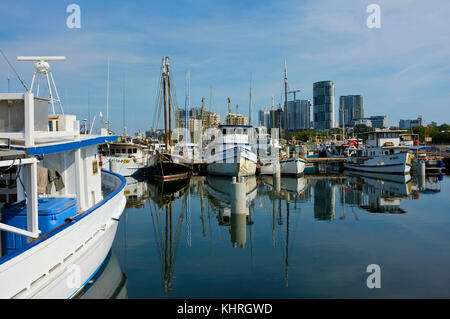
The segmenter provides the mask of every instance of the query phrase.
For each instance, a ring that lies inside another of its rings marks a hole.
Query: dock
[[[333,158],[324,157],[320,158],[306,158],[306,162],[309,163],[341,163],[346,162],[346,158]]]

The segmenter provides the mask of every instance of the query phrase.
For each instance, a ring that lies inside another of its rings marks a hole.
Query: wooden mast
[[[167,122],[167,108],[166,89],[166,62],[164,57],[163,60],[163,71],[162,75],[163,85],[163,93],[164,113],[164,120],[165,140],[166,150],[168,149],[169,137]]]
[[[285,126],[286,124],[285,130],[285,134],[286,143],[288,142],[287,138],[288,134],[287,136],[289,126],[289,122],[288,105],[288,98],[287,94],[288,90],[287,75],[286,61],[285,60],[284,71],[284,77],[285,103],[285,111],[284,109],[285,117]]]
[[[168,56],[166,57],[167,73],[168,93],[168,113],[169,129],[169,133],[168,131],[169,137],[169,145],[171,148],[172,143],[171,136],[172,127],[171,114],[171,106],[172,102],[171,95],[171,86],[169,64],[169,58]]]

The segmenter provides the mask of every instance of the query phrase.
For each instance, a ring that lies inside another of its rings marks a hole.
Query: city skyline
[[[313,82],[331,80],[335,85],[335,98],[356,93],[364,96],[365,116],[387,115],[391,126],[397,125],[400,119],[413,119],[422,113],[424,122],[448,122],[449,91],[450,25],[446,17],[450,12],[450,4],[446,1],[437,1],[433,6],[419,1],[378,1],[381,11],[381,29],[369,29],[366,24],[368,2],[359,0],[334,3],[318,1],[260,1],[220,2],[212,1],[157,3],[126,3],[111,1],[108,5],[84,1],[76,1],[81,9],[81,29],[69,29],[66,25],[68,3],[57,3],[45,8],[34,2],[18,0],[12,3],[2,3],[0,41],[0,46],[28,85],[31,81],[33,64],[15,61],[17,55],[67,55],[67,62],[55,62],[51,65],[66,111],[87,119],[88,89],[91,93],[90,99],[91,117],[99,112],[106,113],[107,58],[111,60],[110,108],[112,128],[117,133],[122,132],[122,82],[126,78],[126,124],[128,132],[145,131],[152,126],[162,56],[170,55],[179,107],[184,107],[185,71],[191,70],[191,106],[198,106],[203,96],[209,108],[210,87],[213,87],[213,110],[224,120],[227,110],[226,98],[231,96],[232,106],[239,104],[239,112],[248,117],[249,91],[252,82],[253,125],[257,123],[259,109],[271,107],[271,96],[275,94],[275,106],[283,102],[283,63],[287,61],[289,90],[300,89],[297,99],[313,100]],[[11,79],[11,90],[24,91],[12,72],[3,60],[0,64],[0,90],[6,93],[8,72]],[[335,99],[334,122],[339,122],[337,104]]]

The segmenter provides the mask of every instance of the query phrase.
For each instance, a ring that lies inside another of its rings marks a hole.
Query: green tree
[[[359,124],[354,127],[354,133],[356,134],[360,133],[364,133],[368,132],[373,131],[373,128],[370,127],[364,124]]]

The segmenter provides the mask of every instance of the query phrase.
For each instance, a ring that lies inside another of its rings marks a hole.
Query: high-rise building
[[[339,124],[342,128],[344,120],[345,126],[351,126],[353,120],[357,119],[364,118],[364,112],[363,99],[362,95],[349,95],[345,96],[340,96],[339,117]]]
[[[270,128],[270,111],[263,109],[259,111],[259,118],[258,125],[261,126],[265,126],[266,128]]]
[[[387,128],[388,126],[388,121],[387,116],[383,115],[385,116],[372,116],[368,118],[356,118],[352,120],[351,126],[355,126],[361,124],[363,124],[370,127],[377,128]]]
[[[295,131],[308,130],[310,127],[311,100],[296,100],[294,101],[288,101],[289,131]]]
[[[388,119],[386,115],[382,115],[384,116],[371,116],[370,118],[372,125],[373,128],[388,128]]]
[[[226,124],[229,125],[248,125],[248,121],[247,117],[243,116],[242,114],[228,113],[226,117]]]
[[[417,119],[413,120],[409,120],[401,119],[399,122],[399,128],[402,129],[407,129],[418,126],[422,126],[423,124],[422,117],[420,114]]]
[[[313,84],[313,114],[314,128],[319,131],[328,130],[334,128],[334,103],[335,87],[333,81],[321,81]]]
[[[203,129],[213,127],[217,127],[220,123],[220,117],[217,113],[210,112],[200,107],[191,108],[188,112],[188,116],[190,131],[193,131],[192,125],[194,119],[201,120]],[[185,128],[185,115],[186,113],[184,109],[177,109],[175,115],[176,127],[181,128]]]
[[[282,109],[280,108],[278,108],[278,109],[270,111],[270,125],[271,129],[273,127],[277,128],[284,129],[285,125],[284,113]]]

